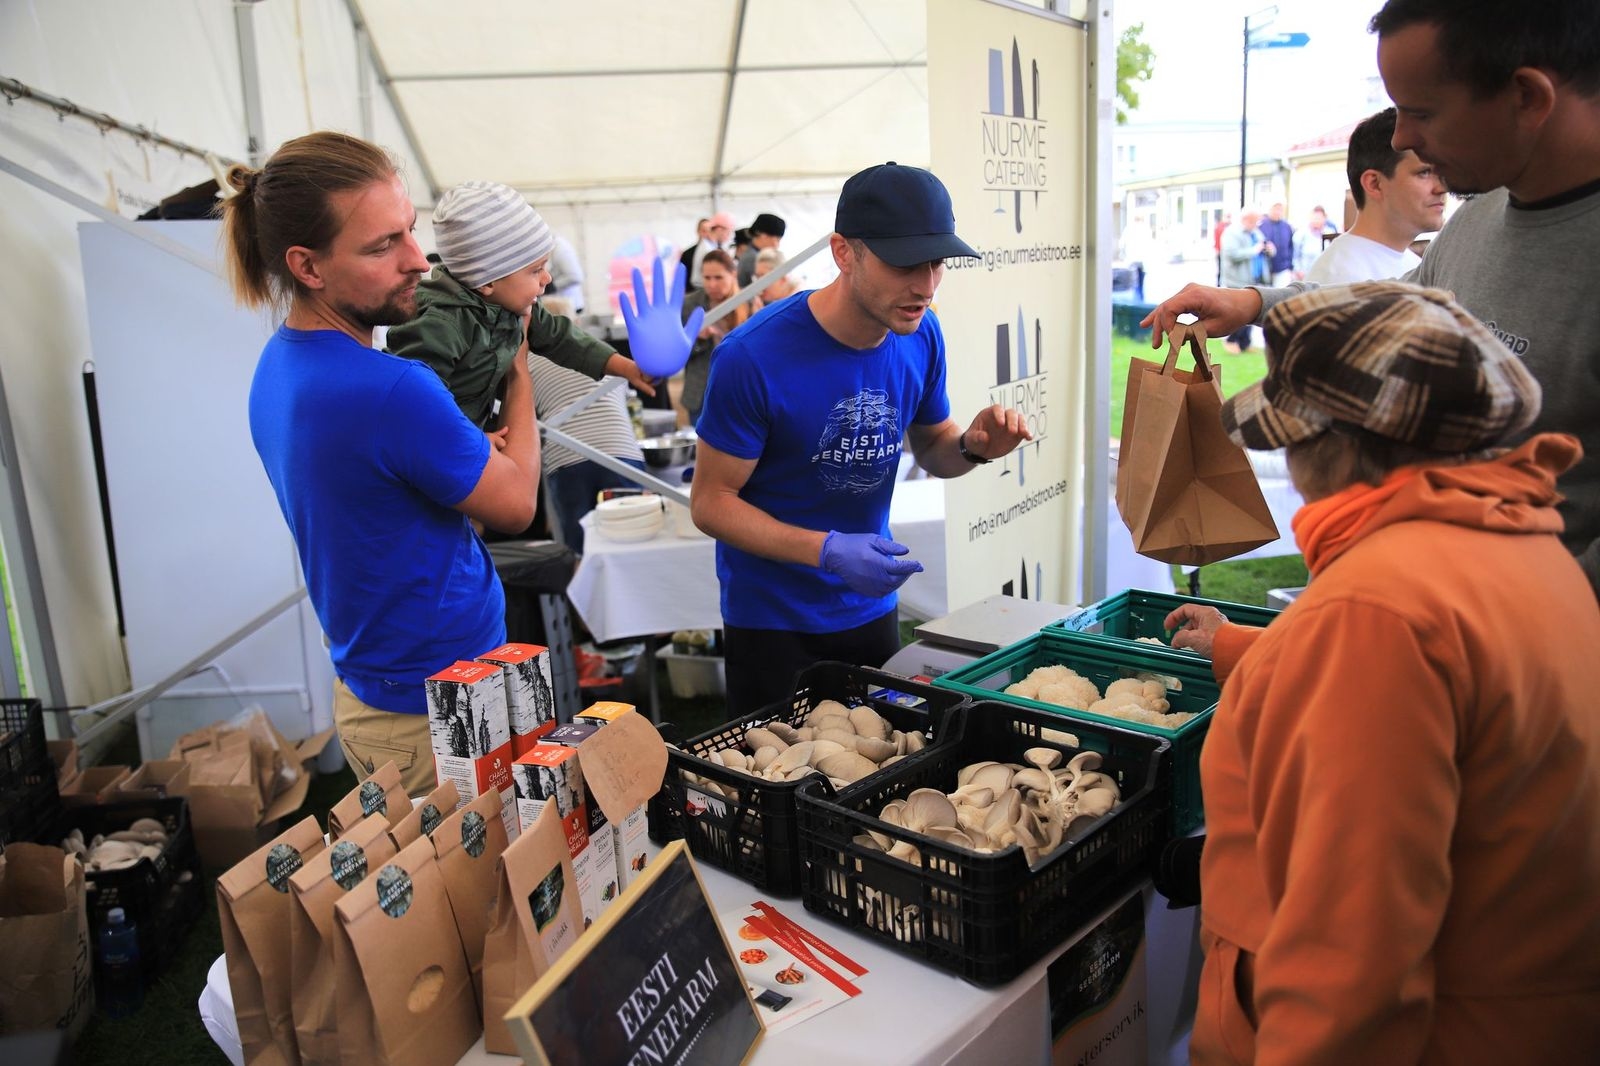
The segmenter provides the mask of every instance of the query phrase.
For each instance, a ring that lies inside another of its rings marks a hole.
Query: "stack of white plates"
[[[666,525],[666,516],[662,498],[655,494],[646,494],[617,497],[598,504],[594,512],[594,530],[607,539],[616,542],[638,542],[654,538]]]

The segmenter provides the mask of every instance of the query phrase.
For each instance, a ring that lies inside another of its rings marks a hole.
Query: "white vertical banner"
[[[946,483],[946,548],[949,606],[953,610],[995,593],[1062,603],[1077,603],[1080,585],[1085,351],[1086,142],[1087,26],[1057,16],[984,0],[929,0],[927,25],[931,168],[952,194],[958,234],[982,254],[978,260],[951,260],[936,301],[948,349],[948,385],[953,417],[964,424],[982,407],[995,403],[1022,411],[1035,438],[1009,456]]]

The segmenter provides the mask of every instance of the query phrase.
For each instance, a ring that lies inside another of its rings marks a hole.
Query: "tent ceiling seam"
[[[622,76],[682,76],[728,74],[834,72],[856,70],[889,70],[907,68],[926,68],[926,61],[913,58],[903,60],[820,63],[772,64],[737,67],[716,66],[610,69],[479,72],[475,71],[455,71],[391,75],[391,81],[398,83],[413,83],[492,80],[528,80],[582,78],[608,78]]]
[[[725,81],[723,101],[716,140],[716,148],[711,170],[710,186],[711,200],[715,206],[723,177],[722,169],[725,156],[734,88],[739,69],[738,62],[741,49],[748,4],[748,0],[740,0],[735,18],[728,62],[725,71]]]
[[[437,202],[442,191],[436,179],[434,171],[417,135],[407,111],[399,99],[385,61],[361,9],[360,0],[345,0],[345,5],[358,41],[364,40],[374,70],[395,117],[423,173],[423,178],[429,190],[430,198]]]

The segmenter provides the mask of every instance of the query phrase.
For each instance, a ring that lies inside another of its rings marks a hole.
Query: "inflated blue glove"
[[[825,538],[820,557],[820,568],[839,577],[855,592],[872,597],[883,597],[897,589],[913,574],[923,571],[923,565],[914,560],[899,558],[909,553],[910,548],[876,534],[855,534],[832,531]]]
[[[704,321],[704,308],[695,308],[686,323],[681,319],[687,273],[683,264],[677,263],[670,292],[664,282],[663,259],[658,257],[653,264],[653,300],[647,297],[641,272],[636,268],[631,272],[638,310],[636,314],[627,293],[620,294],[620,304],[633,359],[645,374],[653,378],[667,378],[683,369]]]

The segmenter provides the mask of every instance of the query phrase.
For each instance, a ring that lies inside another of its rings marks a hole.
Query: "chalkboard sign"
[[[638,880],[504,1017],[526,1062],[554,1066],[733,1066],[747,1061],[764,1031],[746,985],[682,840],[669,845]]]

